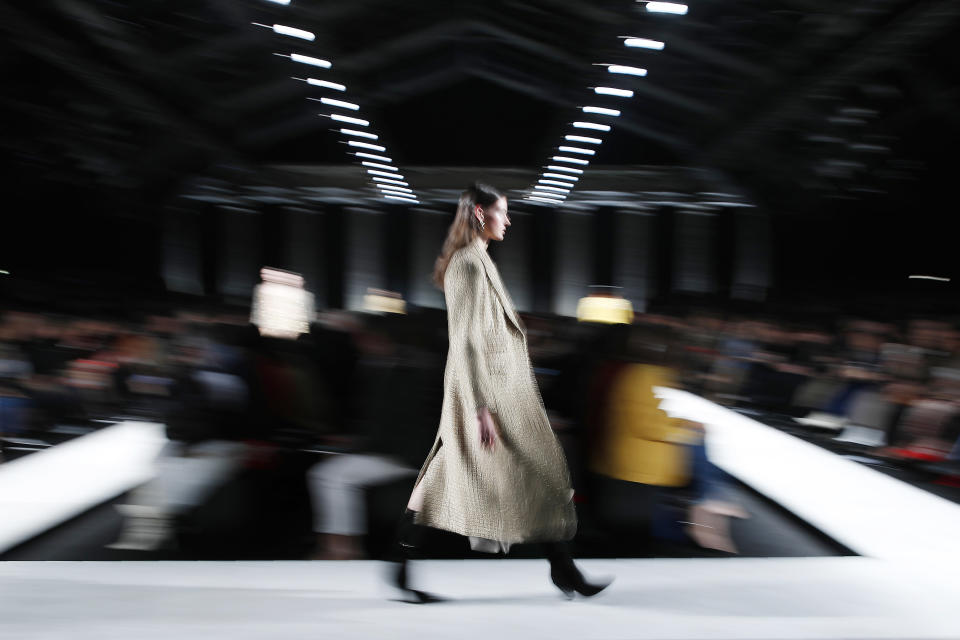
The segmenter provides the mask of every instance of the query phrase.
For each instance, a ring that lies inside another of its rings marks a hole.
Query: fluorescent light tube
[[[634,93],[632,90],[627,90],[609,87],[595,87],[594,90],[596,94],[603,95],[609,95],[619,97],[633,97]]]
[[[354,155],[365,158],[386,162],[392,162],[392,159],[388,157],[362,152],[355,152]]]
[[[272,30],[276,33],[310,41],[315,40],[315,35],[311,32],[283,25],[276,24],[272,25]]]
[[[348,145],[382,152],[387,150],[384,146],[371,144],[363,142],[350,140],[348,141]]]
[[[603,131],[610,131],[611,127],[608,125],[594,123],[588,122],[572,122],[573,126],[576,128],[580,128],[596,130]]]
[[[329,69],[332,67],[332,63],[326,60],[294,53],[290,53],[291,60],[300,63]]]
[[[345,91],[346,87],[344,85],[323,80],[312,78],[307,78],[307,83],[313,86],[317,86],[335,90],[340,91]]]
[[[602,115],[606,115],[615,117],[620,116],[621,112],[619,110],[600,107],[590,106],[585,106],[581,107],[584,113],[592,113]]]
[[[663,42],[650,39],[630,37],[632,38],[626,38],[624,42],[625,46],[636,48],[643,48],[655,50],[663,50],[665,46]]]
[[[354,111],[359,110],[359,105],[352,103],[329,98],[323,97],[320,100],[321,103],[326,104],[330,106],[334,106],[349,109]]]
[[[620,65],[611,65],[607,68],[609,73],[621,74],[637,76],[647,76],[647,69],[637,67]]]
[[[685,15],[688,10],[688,5],[683,4],[664,2],[647,2],[646,9],[649,12],[662,13],[666,13],[678,15]]]
[[[337,114],[329,114],[329,117],[334,120],[360,126],[369,126],[369,121],[361,119],[343,115]]]
[[[559,146],[558,149],[563,152],[576,153],[584,155],[596,155],[594,150],[577,147],[567,146]]]
[[[399,180],[403,180],[404,176],[397,174],[389,173],[374,169],[367,169],[367,172],[372,175],[379,176],[387,177]]]
[[[382,169],[389,171],[398,171],[398,169],[392,166],[384,164],[373,162],[363,161],[361,164],[364,166]]]
[[[580,159],[563,156],[554,156],[551,158],[555,161],[564,162],[569,162],[575,164],[584,165],[588,165],[590,161]]]
[[[341,128],[339,131],[344,134],[357,137],[361,137],[374,140],[378,140],[378,135],[362,131],[354,130],[353,129]]]

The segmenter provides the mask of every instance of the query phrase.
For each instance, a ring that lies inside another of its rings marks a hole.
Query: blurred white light
[[[269,2],[282,5],[289,5],[291,1],[292,0],[266,0]]]
[[[382,169],[390,171],[398,171],[398,169],[392,166],[384,164],[373,162],[363,161],[361,164],[364,166]]]
[[[10,272],[6,270],[0,270],[0,275],[10,275]]]
[[[563,166],[557,165],[548,165],[547,168],[556,171],[560,171],[572,173],[577,174],[582,174],[583,170],[570,167]]]
[[[558,149],[563,152],[576,153],[584,155],[596,155],[594,150],[577,147],[567,146],[559,146]]]
[[[329,98],[323,97],[320,100],[321,103],[326,104],[330,106],[334,106],[349,109],[354,111],[359,110],[359,105],[352,103]]]
[[[348,140],[348,145],[382,152],[387,150],[384,146],[371,144],[358,141]]]
[[[574,164],[585,165],[589,164],[589,161],[580,159],[563,156],[554,156],[551,158],[555,161],[564,162],[569,162]]]
[[[374,169],[367,169],[367,172],[372,175],[381,176],[402,180],[404,179],[404,176],[398,174],[394,174]]]
[[[688,10],[688,6],[684,4],[671,3],[667,2],[647,2],[646,9],[649,12],[666,13],[678,15],[685,15]]]
[[[367,132],[344,128],[340,128],[340,132],[344,134],[357,137],[361,137],[374,140],[378,140],[378,136]]]
[[[562,204],[563,200],[556,200],[544,197],[530,196],[523,199],[527,200],[536,201],[545,203],[554,204]]]
[[[570,193],[570,189],[548,186],[539,185],[534,188],[538,190],[567,194]]]
[[[626,90],[609,87],[595,87],[594,90],[596,94],[604,95],[608,95],[620,97],[633,97],[634,93],[632,90]]]
[[[290,55],[291,60],[300,63],[325,68],[331,68],[332,63],[326,60],[294,53]]]
[[[861,125],[866,124],[866,120],[859,118],[848,117],[842,116],[834,116],[826,118],[828,121],[835,124],[840,124]]]
[[[603,131],[610,131],[611,127],[609,125],[599,124],[588,122],[572,122],[573,126],[576,128],[580,128],[596,130]]]
[[[620,65],[611,65],[607,68],[609,73],[622,74],[638,76],[647,76],[647,69],[637,67]]]
[[[355,156],[386,162],[392,162],[392,159],[388,157],[362,152],[355,152]]]
[[[932,276],[924,275],[910,275],[908,279],[919,279],[939,281],[948,282],[952,280],[949,278]]]
[[[580,179],[576,176],[571,176],[567,175],[548,172],[541,174],[545,177],[556,178],[573,181],[575,182]]]
[[[404,186],[410,186],[405,181],[397,179],[393,179],[377,176],[372,176],[372,180],[379,182],[392,184]]]
[[[307,83],[313,86],[317,86],[331,89],[339,91],[345,91],[346,87],[344,85],[323,80],[312,78],[307,78]]]
[[[315,39],[315,35],[311,32],[283,25],[275,24],[271,26],[274,32],[281,35],[285,35],[305,40],[312,41]]]
[[[369,121],[361,119],[343,115],[337,114],[329,114],[330,118],[337,121],[344,122],[361,126],[369,126]]]
[[[731,202],[719,201],[713,202],[704,201],[699,203],[700,205],[709,206],[723,207],[730,208],[755,208],[755,205],[747,203],[739,202]]]
[[[555,180],[543,179],[539,179],[538,184],[548,185],[552,185],[564,187],[573,187],[574,185],[570,183],[563,182]]]
[[[413,190],[405,187],[377,183],[376,186],[384,191],[388,191],[404,193],[413,193]]]
[[[875,116],[879,113],[873,109],[868,109],[856,107],[846,107],[839,109],[838,112],[844,115],[863,117]]]
[[[385,195],[391,195],[399,197],[412,199],[416,199],[416,195],[414,195],[411,190],[409,193],[402,191],[397,190],[393,192],[381,191]]]
[[[644,38],[627,38],[624,42],[625,46],[636,48],[643,48],[657,50],[663,50],[665,46],[663,42],[653,40]]]
[[[384,198],[403,201],[412,203],[419,204],[419,202],[415,197],[411,198],[404,197],[399,195],[383,195]]]
[[[530,193],[530,196],[549,198],[553,199],[556,201],[562,201],[566,199],[566,195],[562,194],[558,194],[545,191],[539,191],[535,190]]]
[[[575,135],[565,135],[565,139],[569,141],[578,142],[588,143],[593,144],[601,144],[602,140],[597,138]]]
[[[890,151],[889,147],[878,145],[860,143],[850,144],[849,147],[851,150],[860,151],[875,152],[879,153],[886,152]]]
[[[621,112],[619,110],[600,107],[589,106],[582,107],[583,112],[588,113],[592,113],[602,115],[606,115],[615,117],[620,116]]]

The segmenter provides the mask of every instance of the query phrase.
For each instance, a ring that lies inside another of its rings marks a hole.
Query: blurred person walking
[[[588,583],[572,561],[566,543],[576,534],[577,522],[570,479],[564,453],[549,423],[531,366],[525,331],[487,249],[490,240],[502,241],[510,224],[506,197],[491,186],[476,183],[461,194],[456,215],[435,266],[434,281],[444,291],[448,316],[449,343],[441,420],[435,442],[421,469],[397,535],[395,584],[412,603],[426,603],[437,598],[409,587],[408,562],[421,540],[424,526],[467,536],[474,551],[506,553],[512,544],[542,542],[551,567],[551,580],[565,595],[593,596],[607,585]]]
[[[648,545],[653,537],[675,537],[674,521],[685,522],[687,535],[701,547],[729,553],[737,551],[729,532],[729,517],[748,517],[743,509],[725,499],[720,474],[708,458],[703,424],[669,416],[662,408],[656,389],[663,387],[680,388],[679,344],[670,332],[642,326],[613,325],[606,329],[608,366],[601,370],[603,389],[593,423],[588,455],[593,487],[593,505],[605,527],[635,545]]]
[[[361,332],[360,346],[362,355],[358,367],[359,401],[353,410],[352,429],[345,438],[346,450],[325,458],[311,467],[308,473],[308,486],[313,504],[314,528],[318,535],[316,558],[328,560],[351,560],[365,557],[365,537],[368,532],[365,492],[368,488],[395,481],[406,476],[415,477],[424,451],[431,446],[435,435],[430,424],[437,424],[436,389],[440,387],[438,358],[434,359],[393,337],[395,318],[386,317],[377,322],[371,320]]]

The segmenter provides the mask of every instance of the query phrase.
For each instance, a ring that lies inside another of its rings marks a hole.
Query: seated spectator
[[[439,361],[425,353],[398,344],[387,329],[395,329],[390,317],[381,322],[370,321],[372,326],[361,332],[359,346],[362,354],[357,373],[356,403],[353,409],[353,429],[345,452],[335,454],[314,465],[308,472],[308,482],[314,513],[314,529],[318,536],[316,559],[363,559],[368,517],[365,511],[364,492],[367,488],[407,477],[414,482],[421,459],[430,448],[439,418],[439,401],[441,394]]]
[[[733,552],[735,547],[724,527],[716,522],[727,514],[742,514],[741,510],[723,503],[717,492],[717,477],[707,458],[702,426],[688,421],[672,418],[661,409],[654,388],[676,386],[677,373],[671,365],[674,355],[672,338],[662,332],[652,332],[636,327],[630,333],[627,356],[612,373],[601,432],[595,436],[590,453],[590,469],[602,478],[597,487],[616,489],[616,483],[631,483],[634,503],[619,508],[645,513],[651,519],[659,502],[683,488],[685,500],[692,505],[687,520],[693,523],[692,537],[698,543],[715,549]],[[713,527],[711,535],[701,535],[698,525]],[[619,514],[608,512],[608,519],[617,519]],[[604,495],[597,495],[596,500],[602,502]],[[706,526],[704,518],[714,523]]]

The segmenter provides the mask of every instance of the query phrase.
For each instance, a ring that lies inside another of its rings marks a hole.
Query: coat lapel
[[[507,316],[514,325],[521,333],[525,333],[523,328],[514,308],[511,300],[506,292],[502,287],[502,284],[494,265],[487,251],[481,248],[477,244],[473,244],[474,250],[479,253],[488,279],[497,295],[504,310]]]

